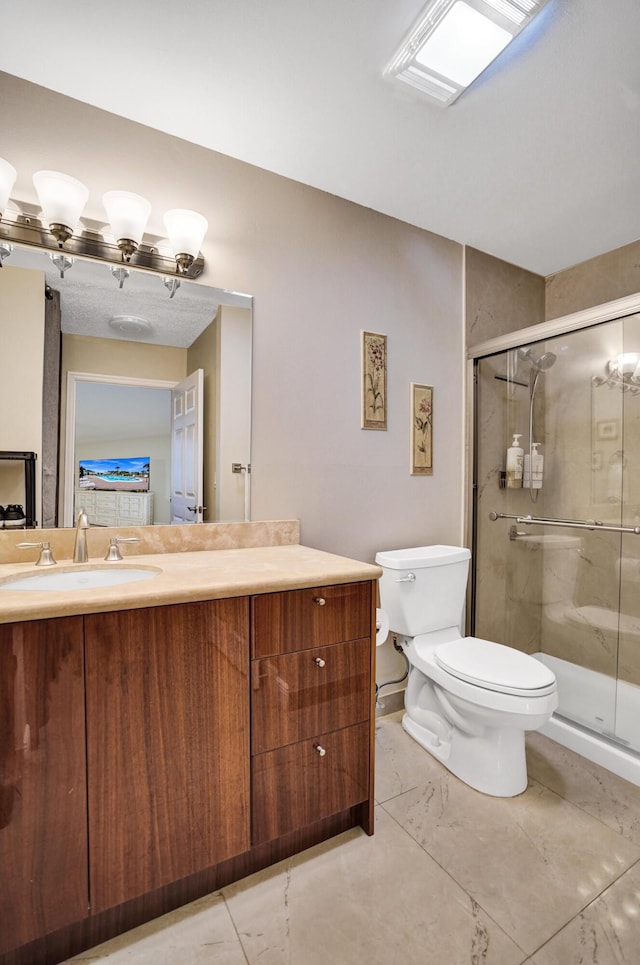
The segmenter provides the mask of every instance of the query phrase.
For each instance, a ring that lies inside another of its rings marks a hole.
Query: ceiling
[[[3,35],[2,70],[104,109],[361,204],[545,275],[640,238],[640,3],[636,0],[551,0],[534,23],[519,36],[456,103],[444,110],[383,78],[383,70],[422,7],[424,0],[194,0],[182,5],[154,0],[113,0],[99,9],[84,0],[66,0],[63,7],[48,0],[0,0]]]

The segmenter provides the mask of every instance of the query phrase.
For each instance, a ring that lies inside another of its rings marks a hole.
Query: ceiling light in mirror
[[[153,334],[153,327],[150,322],[140,316],[128,315],[124,314],[111,317],[108,322],[108,325],[122,336],[129,338],[140,339]]]

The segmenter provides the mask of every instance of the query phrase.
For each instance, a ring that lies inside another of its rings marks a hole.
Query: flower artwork
[[[387,374],[387,336],[363,331],[362,336],[362,428],[387,430],[387,394],[386,390]]]
[[[411,435],[411,475],[433,475],[433,387],[415,383],[411,383],[412,430]]]

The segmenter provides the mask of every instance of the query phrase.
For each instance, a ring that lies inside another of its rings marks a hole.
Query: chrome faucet
[[[80,509],[76,523],[76,532],[73,559],[74,563],[87,563],[89,558],[87,546],[86,533],[90,526],[85,509]]]

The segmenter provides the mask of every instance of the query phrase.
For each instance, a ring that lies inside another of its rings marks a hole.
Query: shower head
[[[552,367],[556,360],[556,355],[551,352],[546,352],[539,356],[538,358],[530,347],[525,349],[520,349],[519,354],[522,359],[529,361],[534,369],[538,371],[545,371]]]
[[[546,352],[541,357],[531,363],[540,371],[546,371],[552,367],[556,360],[556,355],[551,352]]]

